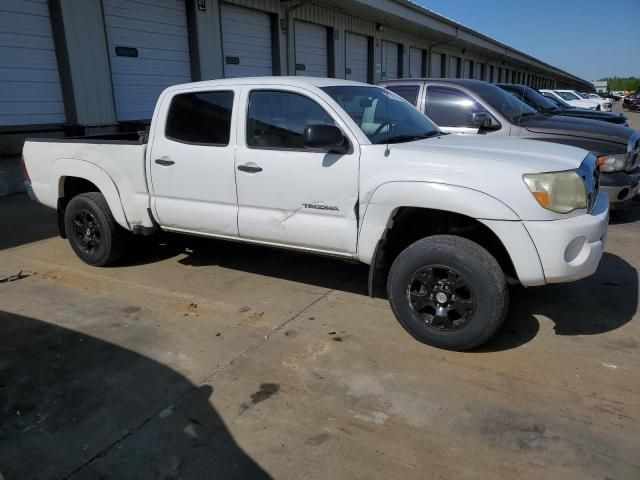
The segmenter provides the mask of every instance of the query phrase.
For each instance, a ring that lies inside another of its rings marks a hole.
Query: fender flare
[[[50,185],[57,185],[57,194],[58,198],[64,196],[63,187],[65,177],[75,177],[84,179],[94,184],[104,196],[116,222],[125,229],[131,230],[124,211],[119,193],[116,185],[107,173],[98,166],[88,161],[72,158],[62,158],[55,161],[52,166],[50,174]]]
[[[384,245],[386,231],[392,226],[395,213],[399,208],[407,207],[422,208],[460,214],[479,220],[489,219],[494,220],[519,221],[520,217],[502,201],[483,192],[460,186],[426,182],[386,182],[375,189],[366,207],[361,224],[358,239],[358,260],[370,265],[368,283],[369,296],[382,296],[387,283],[380,275],[384,268]]]

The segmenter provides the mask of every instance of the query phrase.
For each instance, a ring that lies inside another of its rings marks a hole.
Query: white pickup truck
[[[594,273],[602,256],[609,213],[606,194],[598,191],[599,173],[595,157],[582,149],[546,142],[443,134],[429,119],[395,94],[379,87],[336,79],[272,77],[207,81],[170,87],[159,96],[148,136],[126,140],[91,138],[27,141],[22,152],[31,196],[58,211],[59,228],[81,260],[98,267],[113,263],[122,255],[129,234],[151,234],[158,229],[306,251],[359,261],[370,265],[369,288],[371,295],[388,295],[393,312],[406,330],[421,342],[449,349],[468,350],[488,340],[500,326],[508,309],[508,281],[530,286],[577,280]]]

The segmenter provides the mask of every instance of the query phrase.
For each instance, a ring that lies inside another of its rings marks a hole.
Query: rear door
[[[162,119],[153,129],[149,152],[151,181],[152,205],[160,224],[165,228],[237,237],[237,206],[234,165],[235,129],[231,129],[236,113],[235,103],[239,89],[232,87],[219,87],[202,90],[185,90],[173,96],[165,96],[156,114],[157,119]]]
[[[292,87],[270,88],[246,85],[239,111],[247,117],[240,119],[238,131],[238,145],[236,153],[236,179],[239,210],[238,214],[239,236],[246,239],[340,254],[352,254],[356,252],[357,222],[355,211],[358,194],[359,146],[355,140],[351,140],[352,147],[351,153],[341,154],[304,149],[302,135],[306,126],[312,124],[336,124],[347,135],[351,135],[344,124],[324,101],[309,90]]]

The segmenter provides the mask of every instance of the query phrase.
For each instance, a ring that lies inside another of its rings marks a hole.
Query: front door
[[[246,86],[239,109],[247,117],[238,123],[238,144],[236,152],[236,179],[239,210],[238,217],[239,235],[243,238],[315,250],[345,254],[356,253],[357,219],[355,209],[358,197],[359,146],[352,139],[349,153],[342,154],[307,150],[302,143],[305,126],[313,124],[336,124],[347,136],[351,135],[346,127],[322,99],[305,89],[288,88],[269,89],[258,86]]]
[[[164,99],[156,114],[157,119],[167,118],[165,128],[155,126],[151,140],[150,163],[152,204],[161,227],[228,236],[237,236],[237,206],[234,163],[235,131],[231,127],[235,117],[233,106],[238,93],[232,88],[224,88],[189,91]]]
[[[479,134],[480,128],[472,123],[473,114],[478,113],[484,113],[490,117],[492,122],[495,126],[499,125],[498,121],[494,118],[488,110],[475,99],[466,93],[456,88],[448,86],[432,85],[426,86],[425,109],[425,113],[443,132],[458,134]],[[506,135],[509,130],[501,129],[499,130],[488,130],[484,131],[489,133]]]

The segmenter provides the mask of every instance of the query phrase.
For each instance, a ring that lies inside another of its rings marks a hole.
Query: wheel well
[[[385,231],[377,246],[370,269],[369,290],[370,295],[374,297],[382,297],[386,295],[386,281],[390,267],[397,256],[407,247],[419,239],[434,235],[443,234],[455,235],[466,238],[475,242],[484,248],[496,259],[506,276],[517,280],[517,275],[509,254],[500,240],[493,231],[476,219],[457,213],[439,210],[411,207],[400,207],[394,213],[388,227]]]
[[[91,182],[83,178],[67,176],[60,179],[59,194],[57,205],[57,220],[59,233],[62,238],[66,238],[66,233],[64,223],[64,216],[67,205],[71,199],[80,194],[91,192],[100,192],[99,188]]]

